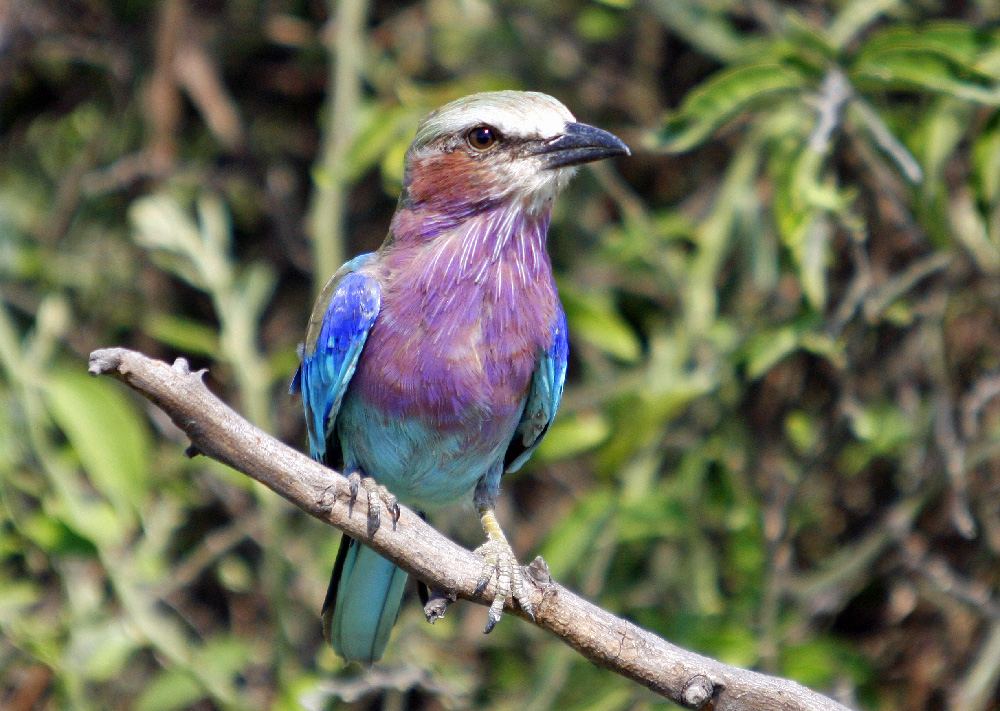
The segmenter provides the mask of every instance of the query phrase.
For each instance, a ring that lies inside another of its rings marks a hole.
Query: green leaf
[[[742,111],[759,105],[765,101],[774,102],[780,95],[803,91],[808,85],[802,74],[786,64],[769,62],[739,67],[717,73],[689,93],[680,109],[673,113],[656,137],[656,148],[671,152],[685,151],[701,143],[720,127]]]
[[[979,66],[977,61],[981,47],[979,34],[970,26],[947,23],[940,23],[921,30],[896,27],[880,33],[867,42],[860,52],[850,71],[853,82],[860,84],[866,82],[888,88],[927,90],[947,94],[964,100],[991,105],[1000,105],[1000,83],[997,75]]]
[[[829,26],[827,34],[832,45],[838,49],[842,49],[855,38],[868,26],[880,17],[901,4],[901,0],[850,0],[843,7]]]
[[[122,513],[107,501],[92,495],[84,496],[75,492],[55,501],[43,515],[35,515],[26,519],[21,526],[25,536],[40,547],[50,552],[68,552],[79,555],[93,555],[93,547],[120,545],[135,519],[130,511]],[[60,482],[60,488],[66,487],[65,482]]]
[[[412,138],[414,124],[419,117],[419,112],[412,106],[399,105],[392,107],[384,107],[372,106],[366,114],[367,123],[353,142],[348,153],[343,181],[347,183],[353,183],[382,161],[387,153],[401,145],[405,148]]]
[[[706,615],[718,615],[725,611],[720,586],[720,563],[718,551],[713,547],[700,530],[693,528],[689,532],[687,544],[691,588],[698,613]]]
[[[757,641],[751,628],[743,623],[714,616],[707,616],[705,621],[699,625],[698,635],[693,645],[721,661],[735,666],[750,667],[757,662],[759,653]]]
[[[611,428],[606,418],[597,413],[589,412],[570,417],[558,418],[551,426],[538,448],[537,455],[544,460],[566,459],[599,445],[608,438]]]
[[[205,695],[200,685],[189,675],[179,670],[173,669],[167,669],[159,673],[152,683],[148,684],[135,706],[136,711],[173,711],[190,707]]]
[[[821,423],[810,413],[802,411],[793,411],[787,415],[784,424],[785,434],[798,453],[805,455],[814,449],[821,438],[823,429]]]
[[[226,686],[232,686],[238,674],[251,659],[251,652],[246,643],[229,635],[222,634],[214,636],[195,649],[193,662],[205,679],[211,679]]]
[[[832,222],[823,215],[817,214],[809,222],[801,236],[801,252],[799,258],[799,279],[808,303],[818,312],[825,310],[827,299],[827,266],[830,240],[833,232]]]
[[[27,539],[50,555],[69,554],[76,556],[94,555],[93,545],[96,539],[89,538],[86,531],[81,531],[74,523],[76,517],[57,516],[58,510],[45,512],[34,512],[26,515],[19,525],[19,530]],[[98,522],[108,518],[112,519],[114,528],[118,528],[118,519],[104,501],[101,508],[92,500],[86,503],[81,513],[94,514],[100,508],[97,517]]]
[[[572,511],[561,518],[558,527],[554,529],[542,548],[541,554],[546,561],[554,578],[563,580],[571,570],[575,569],[582,559],[591,553],[591,545],[614,514],[617,507],[614,493],[607,489],[595,489],[580,500]]]
[[[861,48],[858,53],[859,62],[874,56],[901,51],[910,51],[934,53],[947,58],[955,64],[967,67],[969,71],[978,71],[975,63],[982,52],[997,47],[997,35],[983,32],[966,23],[941,21],[918,28],[896,25],[889,26],[885,29],[872,35]]]
[[[20,580],[12,581],[0,579],[0,625],[7,626],[14,624],[24,616],[30,614],[30,610],[41,600],[43,593],[42,589],[33,582]]]
[[[986,222],[974,203],[971,191],[965,190],[956,193],[948,210],[948,220],[951,236],[966,249],[979,268],[991,275],[1000,274],[1000,247],[991,239]]]
[[[851,418],[850,425],[853,433],[858,439],[866,442],[876,454],[890,455],[912,438],[918,424],[911,415],[889,405],[879,405],[849,413]]]
[[[130,656],[139,646],[135,637],[122,622],[114,620],[102,620],[89,624],[73,626],[67,652],[67,658],[74,666],[82,671],[86,678],[99,681],[107,681],[122,673]]]
[[[630,9],[635,5],[635,0],[596,0],[605,5],[618,9],[625,10]]]
[[[835,214],[843,220],[853,196],[847,191],[840,191],[826,163],[826,156],[807,146],[800,148],[794,158],[774,160],[781,190],[776,191],[774,202],[775,219],[783,242],[789,250],[797,268],[800,285],[807,301],[814,310],[821,312],[825,307],[827,296],[827,268],[830,257],[829,243],[833,233]]]
[[[570,332],[583,339],[593,346],[618,359],[628,363],[637,361],[641,354],[641,345],[634,331],[621,317],[613,307],[607,297],[599,294],[584,294],[568,287],[560,287],[560,296],[569,322]]]
[[[143,418],[117,384],[105,379],[95,379],[87,375],[68,372],[59,372],[52,375],[45,384],[46,402],[53,418],[65,435],[79,458],[93,485],[121,513],[140,509],[146,490],[146,482],[151,452],[151,437]]]
[[[900,50],[872,58],[866,63],[855,68],[854,77],[859,83],[866,80],[894,89],[922,89],[946,94],[962,99],[992,106],[1000,105],[1000,87],[994,84],[985,84],[972,81],[970,77],[964,76],[963,68],[943,56],[932,52]]]
[[[576,31],[578,35],[588,41],[597,43],[610,41],[622,33],[623,25],[622,19],[623,15],[597,6],[591,6],[580,12],[576,20]],[[631,0],[624,0],[630,4]]]
[[[219,353],[218,334],[216,329],[186,317],[157,312],[153,312],[147,315],[143,322],[143,329],[148,335],[177,350],[186,353],[217,357]]]
[[[702,53],[723,63],[741,61],[746,57],[759,54],[764,42],[741,30],[711,3],[706,3],[701,0],[660,0],[643,4],[644,8],[653,14],[659,21]]]
[[[619,507],[615,515],[615,526],[617,539],[623,543],[654,540],[661,541],[683,537],[693,524],[690,514],[690,508],[676,494],[676,487],[662,485],[643,498],[627,502],[618,501]]]
[[[751,380],[755,380],[761,377],[785,357],[798,349],[800,345],[798,329],[792,326],[788,326],[776,331],[762,331],[749,341],[746,347],[747,377]]]
[[[818,638],[802,643],[791,645],[783,649],[781,655],[781,674],[813,688],[828,688],[843,671],[844,663],[844,654],[833,641],[822,638]]]
[[[636,708],[634,691],[629,688],[615,685],[608,685],[597,689],[578,709],[578,711],[617,711],[621,709]]]
[[[994,120],[991,124],[976,141],[973,147],[973,162],[974,172],[978,185],[981,199],[986,203],[995,207],[1000,203],[1000,121]]]

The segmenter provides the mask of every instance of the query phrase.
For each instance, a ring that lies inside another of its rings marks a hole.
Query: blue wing
[[[550,426],[561,401],[564,387],[568,356],[567,324],[565,314],[560,308],[552,328],[552,341],[548,350],[541,355],[535,369],[529,393],[522,416],[505,456],[505,469],[509,472],[518,470],[529,458]]]
[[[359,256],[342,266],[323,289],[310,320],[300,366],[291,384],[291,392],[300,391],[303,399],[311,454],[315,459],[333,464],[326,449],[331,441],[338,450],[335,434],[335,420],[369,332],[380,310],[380,288],[374,277],[358,271],[376,256],[372,253]]]

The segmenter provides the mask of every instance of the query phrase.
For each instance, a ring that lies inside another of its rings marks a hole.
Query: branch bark
[[[488,606],[494,597],[494,584],[475,594],[482,558],[449,540],[404,506],[396,526],[387,521],[371,536],[368,531],[366,492],[360,491],[353,511],[348,508],[349,489],[347,479],[251,425],[206,389],[201,372],[191,372],[186,361],[179,358],[172,366],[124,348],[95,350],[90,357],[89,372],[94,375],[108,374],[118,379],[160,407],[191,438],[191,451],[211,457],[257,480],[309,514],[366,543],[377,552],[434,589],[456,593],[458,597]],[[655,635],[588,602],[551,580],[540,557],[528,569],[534,584],[530,593],[537,627],[551,631],[593,663],[631,679],[685,707],[718,711],[848,711],[845,707],[794,682],[727,665],[672,645]],[[522,609],[508,605],[507,612],[528,619]]]

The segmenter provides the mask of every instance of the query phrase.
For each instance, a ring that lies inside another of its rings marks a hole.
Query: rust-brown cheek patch
[[[436,209],[445,209],[450,205],[458,205],[487,198],[495,186],[496,172],[491,170],[489,158],[473,158],[461,150],[415,160],[411,166],[411,180],[409,186],[409,197],[414,208],[423,204]]]

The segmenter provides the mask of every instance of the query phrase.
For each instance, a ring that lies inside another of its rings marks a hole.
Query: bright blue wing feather
[[[373,258],[374,254],[364,254],[345,264],[331,280],[314,312],[310,330],[318,326],[319,331],[314,341],[310,332],[303,354],[300,368],[292,384],[293,391],[297,387],[301,392],[306,412],[306,421],[312,457],[325,461],[337,414],[371,327],[380,309],[380,287],[373,277],[357,270]]]
[[[552,328],[552,341],[548,350],[541,355],[535,369],[528,397],[513,442],[508,450],[506,472],[516,471],[526,462],[540,442],[555,416],[563,394],[568,358],[567,324],[565,314],[560,308]]]

